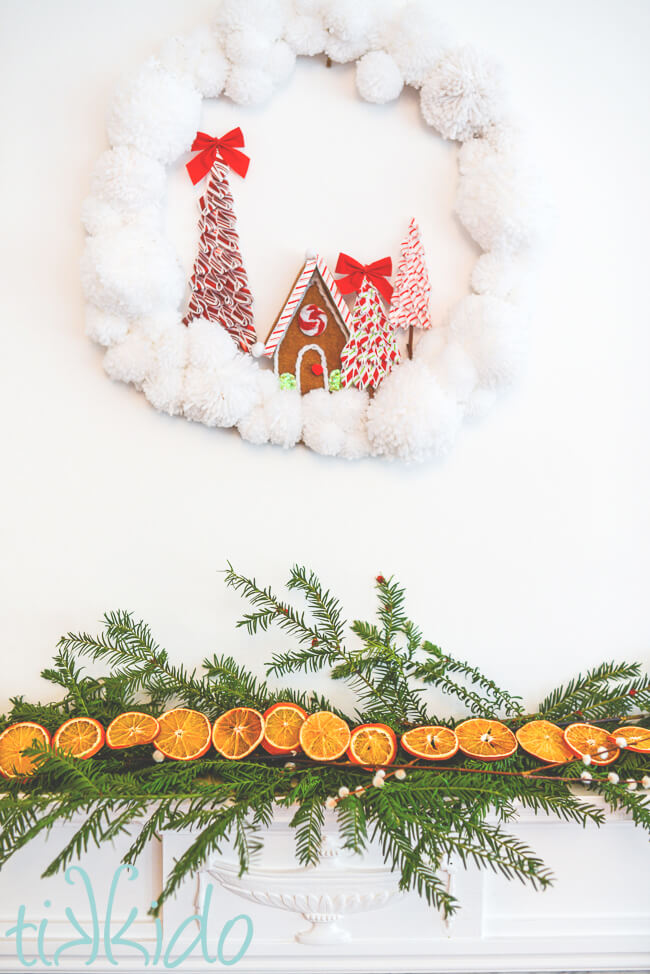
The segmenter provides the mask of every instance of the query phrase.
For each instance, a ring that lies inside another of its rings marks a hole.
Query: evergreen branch
[[[472,715],[496,719],[503,711],[508,716],[516,716],[524,713],[520,698],[500,688],[479,669],[464,661],[455,659],[430,642],[426,641],[422,644],[422,648],[429,658],[414,665],[412,670],[413,676],[428,684],[434,685],[444,693],[455,695],[469,710]],[[457,674],[466,678],[472,685],[477,686],[483,691],[483,696],[451,680],[448,674]]]
[[[606,709],[613,701],[613,696],[620,705],[625,700],[632,706],[633,697],[629,696],[629,689],[639,688],[643,692],[648,690],[650,683],[646,678],[628,685],[621,697],[620,691],[613,692],[610,685],[630,680],[637,681],[640,676],[640,663],[616,663],[612,661],[603,663],[587,672],[584,677],[580,675],[552,691],[540,704],[536,715],[548,719],[556,719],[581,713],[587,716],[594,711],[593,716],[599,716],[604,704]]]

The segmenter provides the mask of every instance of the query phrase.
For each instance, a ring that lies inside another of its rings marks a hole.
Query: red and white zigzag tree
[[[412,359],[413,345],[413,328],[427,329],[431,328],[429,305],[431,286],[418,224],[412,218],[406,237],[401,244],[401,257],[396,277],[390,312],[390,321],[393,328],[408,329],[408,356]]]
[[[182,322],[187,325],[195,318],[205,318],[223,326],[243,351],[249,352],[257,338],[253,324],[252,297],[239,245],[232,195],[227,176],[229,167],[242,176],[246,176],[249,160],[237,147],[245,145],[240,129],[234,129],[221,139],[214,139],[204,133],[198,133],[191,149],[201,151],[186,166],[194,184],[209,173],[207,190],[200,200],[199,247],[191,280],[191,294],[187,312]]]
[[[357,291],[357,297],[350,317],[350,336],[341,353],[341,380],[344,387],[353,386],[374,391],[399,360],[400,355],[394,331],[389,322],[380,294],[390,301],[392,288],[386,278],[392,271],[391,260],[387,258],[364,266],[345,254],[340,254],[336,270],[347,275],[337,282],[342,294]]]

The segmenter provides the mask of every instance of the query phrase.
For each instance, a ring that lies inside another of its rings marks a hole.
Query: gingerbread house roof
[[[293,288],[267,338],[264,351],[265,356],[272,357],[285,334],[299,306],[304,295],[315,276],[319,277],[335,308],[338,312],[346,331],[349,333],[350,311],[332,275],[327,266],[319,255],[307,259],[303,268],[295,283]]]

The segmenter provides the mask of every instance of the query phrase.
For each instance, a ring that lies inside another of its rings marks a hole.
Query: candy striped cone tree
[[[427,329],[431,328],[431,321],[429,309],[429,302],[431,290],[429,276],[418,224],[413,218],[409,225],[407,235],[401,245],[401,257],[397,273],[390,310],[390,322],[393,328],[409,329],[408,356],[412,359],[414,328]]]
[[[351,315],[350,328],[350,336],[341,353],[341,369],[342,385],[375,390],[400,358],[394,331],[390,325],[380,296],[376,287],[365,277],[359,290]]]
[[[187,312],[183,320],[186,325],[196,318],[205,318],[224,327],[243,351],[249,352],[257,338],[253,324],[252,297],[239,245],[232,195],[227,178],[227,166],[217,157],[209,173],[207,191],[200,199],[199,246],[191,282],[191,294]]]

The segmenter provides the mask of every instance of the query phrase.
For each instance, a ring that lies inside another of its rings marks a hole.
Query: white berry
[[[586,754],[582,756],[582,762],[585,766],[589,766],[592,762],[592,757],[588,754]]]
[[[326,808],[331,808],[329,809],[336,807],[337,802],[335,798],[331,796],[326,799],[326,800],[325,804]]]
[[[164,755],[159,750],[155,749],[153,753],[153,760],[158,763],[162,763],[165,759]]]
[[[384,778],[386,773],[384,769],[378,769],[376,773],[376,775],[383,778],[383,776]]]
[[[650,776],[646,775],[644,775],[641,780],[641,784],[644,789],[650,789]]]
[[[350,793],[349,788],[345,786],[341,786],[338,791],[338,793],[339,797],[343,798],[347,797]]]
[[[395,773],[395,775],[394,775],[396,779],[401,781],[405,779],[407,775],[405,770],[403,769],[398,769]]]
[[[622,749],[626,747],[627,745],[627,740],[625,737],[619,736],[620,737],[616,737],[615,742],[618,747]]]
[[[592,779],[592,775],[591,773],[587,771],[583,771],[580,776],[580,778],[584,781],[591,781]]]
[[[373,786],[380,788],[384,787],[385,782],[383,777],[378,773],[374,775],[372,782]]]
[[[607,776],[609,782],[613,784],[618,784],[620,780],[619,775],[615,772],[609,772]]]
[[[628,779],[627,783],[627,787],[628,791],[635,791],[637,787],[637,782],[633,779]]]

